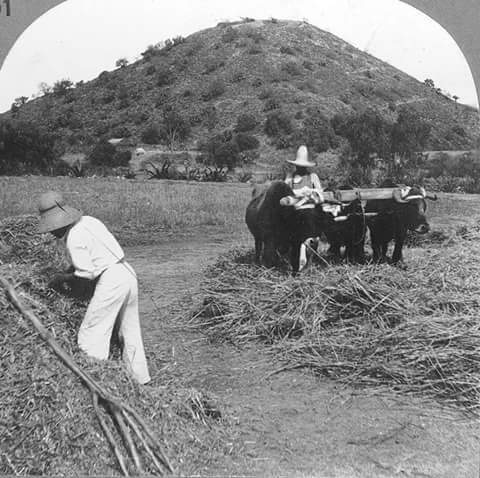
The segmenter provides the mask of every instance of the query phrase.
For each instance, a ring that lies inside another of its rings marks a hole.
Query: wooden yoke
[[[384,199],[393,199],[393,192],[400,188],[357,188],[359,189],[347,190],[340,190],[323,192],[323,194],[325,201],[351,202],[357,199],[363,200]]]

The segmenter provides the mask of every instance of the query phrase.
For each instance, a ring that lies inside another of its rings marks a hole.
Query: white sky
[[[344,39],[360,49],[367,51],[419,79],[432,78],[436,86],[447,92],[460,97],[460,102],[478,106],[473,79],[465,59],[457,45],[443,28],[415,9],[397,0],[153,0],[69,0],[44,15],[25,31],[10,52],[0,72],[0,111],[8,110],[15,97],[35,95],[41,82],[52,84],[59,79],[68,78],[74,81],[94,79],[101,71],[114,69],[116,60],[125,56],[132,62],[148,45],[179,35],[186,36],[198,30],[214,26],[220,21],[235,20],[241,17],[290,19],[305,20]]]

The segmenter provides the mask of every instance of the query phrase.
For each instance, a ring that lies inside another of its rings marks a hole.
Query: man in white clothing
[[[89,216],[83,216],[81,212],[65,204],[61,195],[55,192],[46,192],[40,198],[38,207],[40,214],[39,232],[43,233],[50,232],[56,237],[64,240],[73,268],[73,273],[57,274],[50,283],[52,287],[75,277],[96,281],[95,290],[78,333],[78,345],[87,355],[103,360],[108,359],[111,338],[117,319],[120,338],[123,344],[123,358],[130,371],[139,383],[144,384],[151,381],[146,360],[140,326],[138,307],[138,288],[136,275],[133,269],[124,259],[124,252],[114,237],[100,220]]]

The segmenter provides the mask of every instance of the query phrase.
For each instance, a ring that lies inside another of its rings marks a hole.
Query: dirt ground
[[[141,289],[141,308],[146,350],[162,350],[170,359],[169,367],[174,367],[185,380],[185,384],[210,392],[223,404],[235,430],[233,441],[225,444],[225,458],[196,473],[201,476],[373,477],[478,477],[480,468],[480,428],[478,423],[467,420],[460,415],[410,397],[399,397],[385,393],[381,395],[340,387],[334,383],[305,372],[285,372],[269,375],[282,366],[259,347],[238,348],[229,344],[211,343],[206,337],[175,322],[172,305],[180,296],[195,294],[202,276],[202,268],[219,254],[236,244],[249,244],[247,234],[236,237],[212,229],[194,235],[179,237],[166,237],[154,246],[128,247],[125,253],[138,272]],[[152,370],[153,379],[161,385],[161,371]]]

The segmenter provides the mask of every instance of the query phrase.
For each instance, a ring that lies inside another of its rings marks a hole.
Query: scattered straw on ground
[[[357,266],[337,265],[313,267],[294,278],[282,272],[260,268],[252,264],[252,253],[242,250],[231,251],[210,268],[202,287],[203,304],[192,313],[191,322],[207,329],[209,333],[235,341],[261,340],[271,344],[286,362],[286,368],[309,368],[320,374],[353,386],[375,387],[401,393],[411,393],[478,414],[480,410],[480,322],[478,318],[480,307],[480,241],[465,241],[458,234],[454,246],[409,250],[407,257],[408,271],[386,265],[369,265]]]
[[[97,421],[89,392],[72,372],[62,364],[29,324],[23,320],[8,301],[4,293],[0,291],[0,475],[120,475],[117,462]],[[76,334],[86,306],[85,299],[65,297],[47,288],[46,283],[51,273],[66,266],[64,256],[53,240],[36,234],[37,221],[35,217],[25,216],[0,221],[0,275],[14,285],[23,301],[45,325],[64,349],[74,357],[75,361],[111,393],[130,405],[145,419],[157,435],[176,471],[189,474],[209,463],[217,448],[222,446],[223,431],[214,419],[218,419],[219,413],[205,395],[196,390],[183,388],[177,378],[165,376],[165,380],[152,386],[140,386],[132,379],[118,360],[102,361],[89,360],[76,349]],[[150,353],[148,358],[152,370],[160,366],[164,358]],[[145,472],[154,472],[153,467],[147,464]]]

